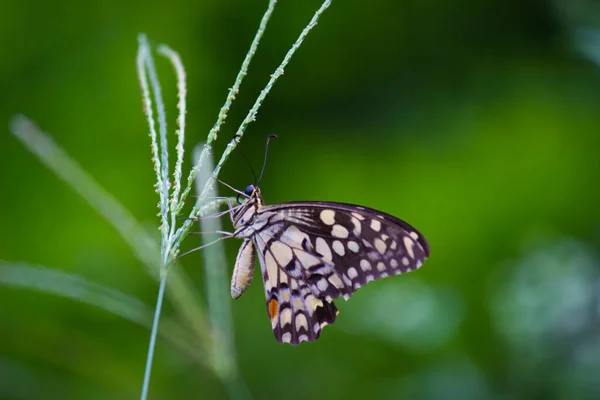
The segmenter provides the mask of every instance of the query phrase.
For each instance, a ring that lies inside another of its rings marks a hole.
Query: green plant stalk
[[[169,204],[178,200],[169,201],[169,183],[168,146],[167,135],[166,116],[161,87],[157,76],[151,49],[145,35],[141,34],[138,37],[139,47],[137,61],[137,66],[147,117],[153,120],[152,113],[152,103],[148,87],[148,75],[156,107],[159,125],[160,149],[155,144],[157,143],[156,134],[152,122],[150,132],[152,157],[157,175],[157,188],[160,200],[159,204],[161,220],[160,280],[147,354],[141,396],[142,400],[147,399],[151,375],[152,364],[163,300],[171,256],[171,230],[175,228],[176,216],[172,214],[172,224],[169,226]],[[183,141],[183,132],[181,132],[179,142]],[[185,85],[185,81],[177,83]],[[160,159],[157,151],[160,150]],[[178,79],[183,78],[178,75]]]
[[[143,400],[147,398],[149,387],[151,374],[151,370],[158,329],[159,320],[162,308],[162,304],[167,278],[167,274],[165,271],[161,277],[153,321],[151,331],[151,333],[146,363],[141,398]]]

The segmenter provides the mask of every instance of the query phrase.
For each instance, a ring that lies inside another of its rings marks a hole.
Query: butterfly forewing
[[[421,234],[414,228],[405,222],[388,214],[368,208],[341,203],[313,202],[296,202],[279,204],[265,207],[265,212],[274,211],[283,216],[286,227],[274,243],[278,243],[276,248],[282,248],[281,241],[296,249],[294,253],[295,259],[294,271],[301,270],[305,279],[316,286],[315,294],[320,295],[327,293],[333,300],[341,295],[348,298],[351,293],[369,281],[414,270],[420,267],[429,255],[429,246]],[[328,282],[322,282],[321,277],[327,278]],[[321,262],[317,264],[314,258],[318,258]]]
[[[267,309],[277,341],[296,344],[317,339],[325,325],[334,322],[338,311],[332,301],[341,296],[348,299],[354,291],[370,281],[397,274],[411,271],[420,267],[429,255],[429,245],[418,231],[404,221],[385,213],[364,207],[341,203],[317,202],[295,202],[263,206],[260,192],[256,188],[255,201],[251,198],[247,200],[247,207],[254,207],[255,213],[240,210],[239,215],[253,215],[252,219],[241,222],[236,220],[236,236],[251,239],[256,247],[264,280]]]

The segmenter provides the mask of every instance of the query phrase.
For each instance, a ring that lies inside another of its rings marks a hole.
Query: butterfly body
[[[233,236],[244,239],[236,260],[231,286],[231,293],[234,298],[240,297],[250,284],[254,268],[255,254],[258,258],[264,283],[268,314],[277,341],[295,344],[318,339],[324,326],[334,322],[338,311],[333,301],[340,297],[347,299],[359,288],[368,282],[419,268],[429,255],[429,246],[421,234],[407,223],[388,214],[368,208],[344,203],[305,201],[264,205],[259,187],[249,186],[246,191],[247,198],[232,214],[234,229]]]

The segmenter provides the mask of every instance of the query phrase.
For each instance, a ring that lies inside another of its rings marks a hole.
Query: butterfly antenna
[[[269,145],[270,140],[273,138],[277,138],[279,137],[275,134],[270,134],[267,138],[266,140],[265,153],[263,164],[260,176],[257,182],[256,181],[256,186],[258,186],[262,179],[265,169],[267,160]]]
[[[241,146],[238,145],[236,148],[240,153],[244,159],[247,163],[254,178],[255,183],[257,180],[255,172],[249,160],[246,156],[244,152],[242,151]]]

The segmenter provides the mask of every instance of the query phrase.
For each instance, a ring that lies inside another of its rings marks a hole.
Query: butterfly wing
[[[305,341],[313,341],[319,338],[323,327],[335,321],[338,311],[333,302],[317,298],[307,283],[302,279],[288,275],[281,267],[276,257],[282,258],[281,254],[277,254],[277,246],[268,246],[266,239],[269,235],[257,234],[254,239],[258,250],[259,262],[261,267],[267,305],[267,312],[270,319],[275,337],[279,342],[296,345]]]
[[[411,271],[420,267],[429,255],[429,247],[423,236],[409,224],[388,214],[369,208],[341,203],[319,202],[295,202],[265,206],[261,212],[269,221],[268,227],[257,232],[254,236],[263,273],[268,310],[276,337],[279,341],[301,342],[301,338],[308,341],[318,339],[322,326],[334,322],[337,312],[333,300],[341,296],[348,299],[354,291],[370,281],[397,274]],[[315,331],[313,335],[302,336],[299,329],[304,327],[303,321],[303,315]],[[289,302],[291,311],[286,311]]]

